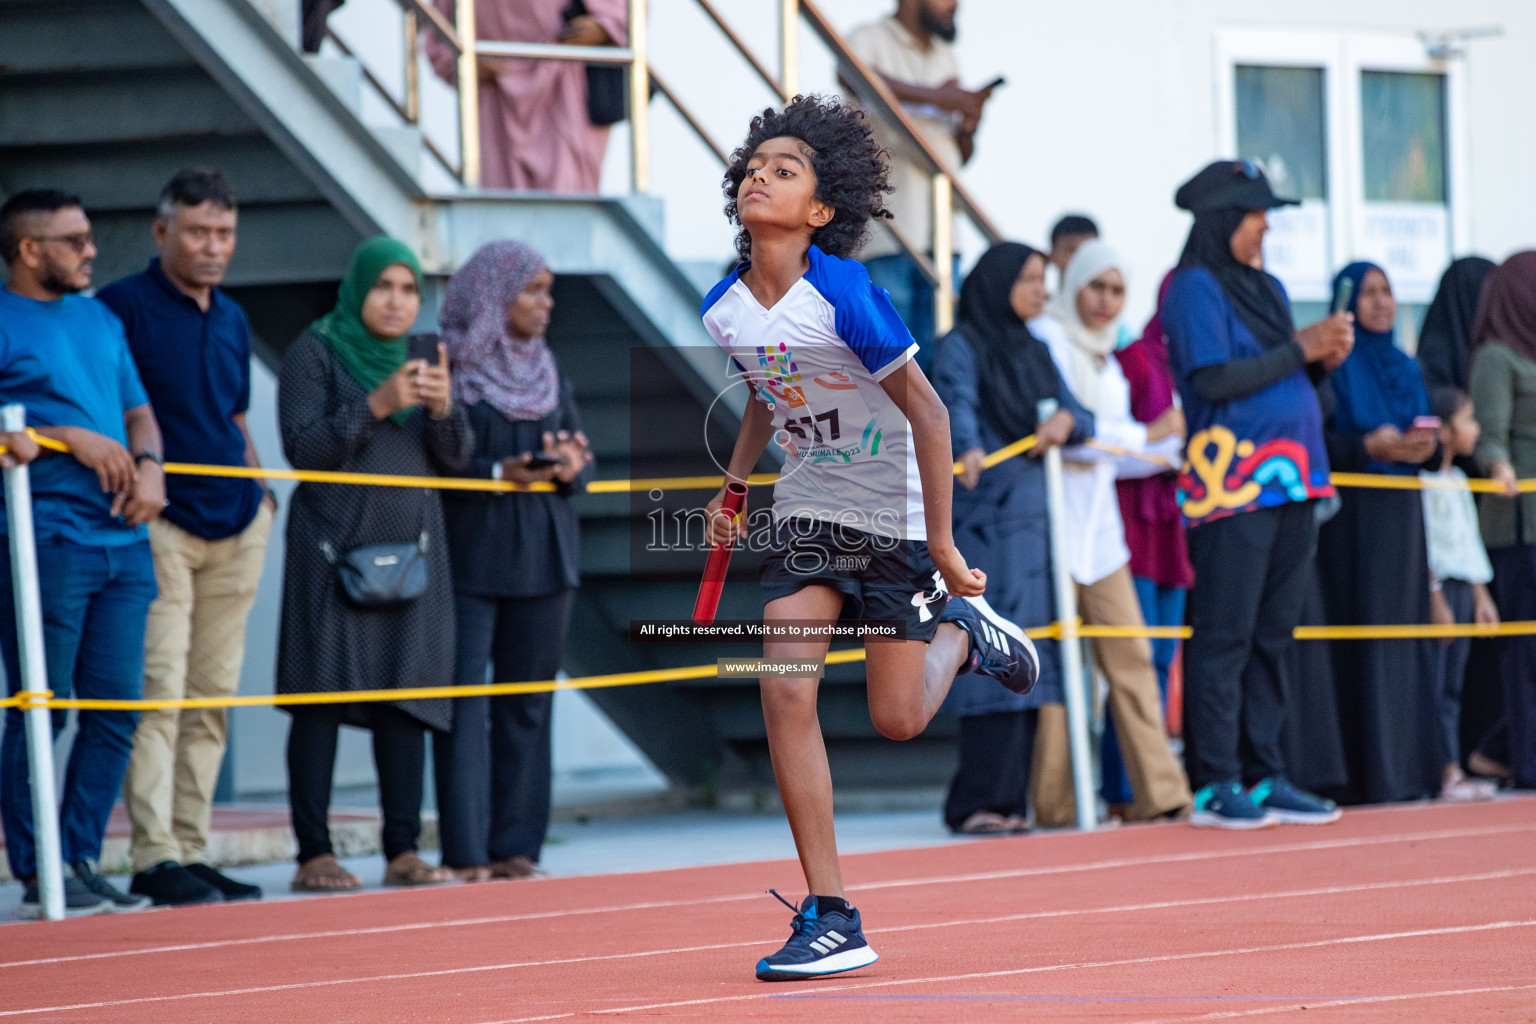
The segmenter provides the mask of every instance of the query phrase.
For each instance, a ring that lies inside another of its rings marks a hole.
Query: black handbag
[[[321,541],[320,549],[325,558],[336,570],[340,584],[348,600],[356,606],[367,608],[386,608],[406,604],[424,594],[428,584],[427,552],[428,548],[428,533],[424,530],[415,543],[386,543],[363,546],[338,554],[328,541]]]
[[[627,116],[626,93],[626,69],[621,66],[602,64],[587,64],[585,68],[588,90],[587,104],[589,121],[595,126],[608,126],[625,120]],[[589,13],[583,0],[573,0],[561,13],[566,24]]]

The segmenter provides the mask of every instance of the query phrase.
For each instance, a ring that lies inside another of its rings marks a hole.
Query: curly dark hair
[[[893,217],[884,205],[884,197],[895,190],[889,181],[888,153],[875,142],[866,112],[829,97],[798,95],[781,111],[768,108],[752,119],[746,139],[733,153],[722,184],[726,200],[724,211],[728,220],[740,225],[736,195],[747,173],[748,163],[758,147],[771,138],[786,137],[798,139],[811,150],[811,164],[817,180],[816,199],[835,209],[833,219],[813,233],[810,241],[827,254],[843,258],[854,256],[865,244],[870,219]],[[743,226],[735,238],[737,253],[743,260],[750,258],[751,236]]]

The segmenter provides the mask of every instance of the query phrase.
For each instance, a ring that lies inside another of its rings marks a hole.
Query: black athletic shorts
[[[766,602],[792,595],[810,585],[828,586],[846,595],[839,622],[889,621],[905,628],[900,638],[932,641],[948,596],[941,575],[936,571],[925,542],[890,538],[804,516],[774,521],[772,543],[761,561],[760,574]]]

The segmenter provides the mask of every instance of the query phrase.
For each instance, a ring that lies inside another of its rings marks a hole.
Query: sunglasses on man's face
[[[46,236],[33,236],[33,241],[62,243],[69,246],[75,254],[79,255],[83,254],[94,245],[94,237],[92,232],[86,232],[66,235]]]

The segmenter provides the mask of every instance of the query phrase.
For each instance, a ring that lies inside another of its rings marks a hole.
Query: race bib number
[[[813,462],[834,461],[847,462],[876,455],[883,440],[878,423],[860,394],[858,385],[848,373],[839,370],[827,372],[786,389],[784,429],[789,435],[796,456]]]

